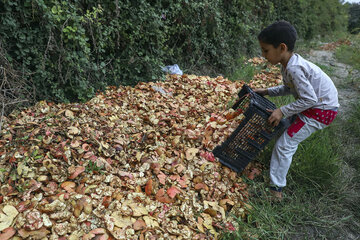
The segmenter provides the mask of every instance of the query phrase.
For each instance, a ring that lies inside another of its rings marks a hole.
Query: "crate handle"
[[[249,93],[252,91],[250,87],[248,85],[244,84],[242,87],[242,88],[238,93],[239,98],[240,98]]]

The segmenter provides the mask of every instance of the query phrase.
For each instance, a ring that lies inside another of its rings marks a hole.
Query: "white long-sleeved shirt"
[[[322,71],[319,67],[303,58],[299,54],[294,54],[289,60],[286,68],[282,67],[281,72],[283,79],[283,85],[268,88],[268,92],[270,96],[281,96],[291,94],[295,97],[295,101],[287,105],[280,107],[280,109],[284,115],[284,117],[288,117],[310,108],[317,108],[325,110],[333,109],[339,107],[337,90],[333,82],[327,74]]]

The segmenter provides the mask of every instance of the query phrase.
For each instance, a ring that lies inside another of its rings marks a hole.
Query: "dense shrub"
[[[346,8],[337,0],[282,0],[278,1],[273,1],[276,12],[276,19],[284,19],[289,21],[294,24],[301,38],[310,39],[319,35],[327,35],[335,31],[344,30],[347,19],[346,14]]]
[[[141,0],[105,0],[101,1],[79,0],[64,1],[60,0],[31,0],[17,1],[3,0],[0,4],[0,39],[7,54],[6,58],[15,67],[34,82],[37,99],[49,99],[55,101],[83,101],[92,96],[96,91],[109,85],[134,84],[140,81],[152,81],[161,78],[161,66],[177,63],[186,72],[198,72],[206,68],[217,74],[232,72],[235,68],[239,57],[245,55],[254,55],[257,50],[256,34],[265,26],[276,19],[290,20],[299,30],[300,37],[310,38],[317,34],[324,34],[341,28],[344,15],[341,4],[336,0],[313,0],[309,1],[299,0],[294,1],[288,0],[226,0],[182,1],[164,0],[149,1]]]
[[[349,19],[348,28],[351,33],[355,34],[360,32],[360,4],[349,4]]]

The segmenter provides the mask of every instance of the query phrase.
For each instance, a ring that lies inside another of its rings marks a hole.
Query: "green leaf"
[[[55,14],[59,11],[57,11],[57,8],[58,7],[54,6],[51,8],[51,12],[54,14]]]

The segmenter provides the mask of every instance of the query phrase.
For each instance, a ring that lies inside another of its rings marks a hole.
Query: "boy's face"
[[[280,45],[276,48],[271,44],[265,43],[261,41],[259,42],[262,50],[262,56],[266,58],[270,63],[274,65],[278,63],[282,60],[283,51],[282,50],[282,46]]]

